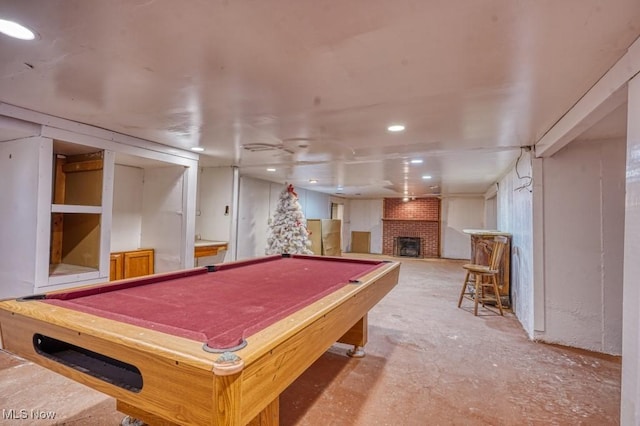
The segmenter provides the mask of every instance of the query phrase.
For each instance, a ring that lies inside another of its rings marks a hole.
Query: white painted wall
[[[331,205],[330,196],[327,194],[302,189],[296,191],[299,197],[299,201],[304,213],[306,219],[331,219]]]
[[[621,425],[628,426],[640,424],[640,311],[640,260],[640,124],[640,76],[636,76],[628,84],[628,108],[626,158],[626,182],[624,254],[623,285],[623,315],[624,321],[623,332],[621,400]]]
[[[155,252],[155,273],[172,271],[193,266],[193,254],[189,263],[185,265],[185,259],[182,250],[186,239],[183,229],[184,203],[185,167],[177,166],[145,169],[144,182],[141,239],[140,245],[144,248],[153,248]],[[193,215],[195,218],[195,185],[194,188],[194,211]],[[193,240],[191,246],[191,253],[193,253]],[[191,235],[193,239],[193,229]]]
[[[140,248],[140,239],[142,223],[142,208],[144,177],[144,172],[143,168],[120,165],[116,165],[114,173],[113,206],[111,237],[111,252],[134,250]]]
[[[622,306],[622,271],[624,223],[624,184],[625,140],[607,141],[572,142],[553,156],[544,160],[544,240],[545,330],[536,333],[536,338],[550,342],[613,354],[621,354]]]
[[[240,260],[260,256],[264,256],[267,243],[267,239],[268,221],[270,209],[270,196],[272,183],[247,177],[240,177],[239,196],[238,238],[237,245],[237,259]]]
[[[492,195],[494,196],[489,197],[485,197],[484,210],[484,226],[488,229],[497,229],[497,194]]]
[[[341,248],[342,252],[347,252],[350,245],[351,232],[350,211],[350,201],[351,200],[337,197],[331,196],[329,198],[330,203],[342,205],[342,233]]]
[[[50,139],[35,137],[0,143],[0,197],[3,201],[0,205],[0,293],[0,299],[24,296],[34,293],[37,281],[40,285],[46,285],[48,280],[49,238],[49,229],[51,197],[50,178],[52,171],[52,145]]]
[[[531,157],[530,152],[524,152],[517,165],[517,173],[515,167],[504,176],[498,183],[497,201],[497,229],[512,234],[511,266],[510,285],[512,307],[514,312],[530,337],[534,336],[534,287],[533,264],[533,199],[531,187],[522,187],[531,181],[525,176],[532,176]],[[519,178],[518,173],[525,179]]]
[[[485,201],[483,196],[476,197],[446,197],[441,200],[441,256],[445,258],[458,259],[469,259],[471,251],[470,238],[468,234],[463,233],[463,229],[484,229],[484,205]]]
[[[349,211],[350,231],[371,232],[371,253],[378,254],[382,254],[382,236],[383,199],[365,200],[361,200],[351,199],[350,204]],[[350,244],[345,250],[350,252]]]
[[[205,240],[224,241],[229,242],[231,237],[232,209],[233,187],[233,169],[230,167],[212,168],[200,168],[198,184],[198,194],[196,224],[196,235]]]

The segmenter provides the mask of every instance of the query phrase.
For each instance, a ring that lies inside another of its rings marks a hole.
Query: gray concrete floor
[[[619,424],[621,358],[529,341],[520,324],[511,312],[502,317],[483,309],[477,318],[472,313],[470,301],[467,309],[457,309],[457,299],[464,274],[459,261],[437,260],[416,260],[403,258],[399,284],[369,315],[369,340],[365,359],[350,359],[345,354],[346,346],[335,345],[280,396],[280,417],[282,425],[613,425]],[[0,425],[117,425],[123,416],[115,410],[114,400],[0,350],[0,411]],[[29,420],[9,420],[2,417],[11,410],[26,410]],[[31,410],[56,412],[56,420],[37,420],[32,417]]]

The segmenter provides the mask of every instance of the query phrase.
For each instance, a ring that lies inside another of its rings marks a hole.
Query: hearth
[[[417,237],[396,237],[394,243],[394,256],[412,257],[419,258],[421,257],[421,238]]]

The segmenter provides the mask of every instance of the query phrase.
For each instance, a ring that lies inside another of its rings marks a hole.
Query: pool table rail
[[[213,403],[210,397],[213,391],[212,373],[215,354],[190,357],[190,353],[203,352],[199,343],[146,330],[144,338],[137,340],[127,335],[133,327],[138,328],[137,333],[141,333],[138,327],[119,324],[121,335],[116,335],[113,331],[118,324],[107,324],[108,320],[96,317],[94,322],[86,319],[72,326],[64,325],[66,316],[76,314],[60,307],[46,315],[55,315],[55,319],[50,322],[24,315],[24,311],[30,311],[21,304],[22,313],[8,312],[0,303],[0,330],[3,348],[51,370],[122,401],[142,407],[146,410],[167,418],[178,424],[209,424]],[[36,351],[33,341],[34,334],[41,334],[115,359],[135,366],[140,370],[143,382],[142,389],[135,392],[46,357]],[[176,339],[182,339],[180,351],[167,349],[165,338],[171,340],[175,347]],[[152,343],[149,335],[158,333],[160,339]],[[106,325],[106,330],[101,330],[99,325]],[[185,406],[184,400],[190,401],[189,407]]]

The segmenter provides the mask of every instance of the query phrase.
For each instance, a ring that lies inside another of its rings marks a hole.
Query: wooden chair
[[[484,308],[486,302],[493,302],[498,308],[502,316],[503,311],[497,279],[499,272],[499,266],[503,253],[508,241],[506,237],[502,236],[496,236],[494,240],[492,249],[489,261],[489,265],[467,264],[462,267],[467,271],[459,298],[458,307],[460,308],[464,297],[474,301],[474,315],[477,315],[479,302]],[[485,289],[491,290],[486,292]],[[488,280],[484,280],[485,276]]]

